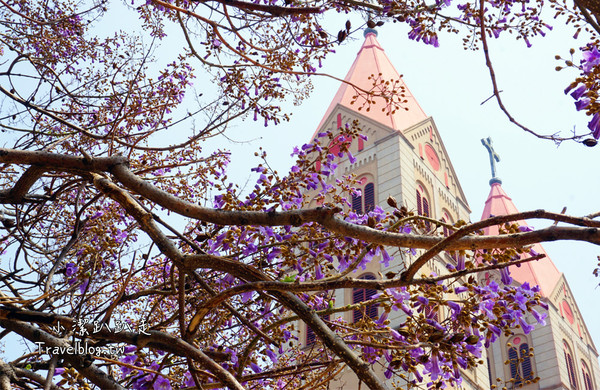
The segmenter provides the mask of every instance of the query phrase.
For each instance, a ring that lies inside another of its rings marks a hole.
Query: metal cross
[[[487,149],[490,156],[490,160],[492,175],[492,180],[497,179],[496,172],[496,162],[500,162],[500,158],[493,148],[492,140],[491,137],[489,137],[485,139],[481,139],[481,141],[483,145]]]

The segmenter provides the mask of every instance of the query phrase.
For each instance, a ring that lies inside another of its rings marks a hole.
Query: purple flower
[[[491,332],[497,336],[500,336],[502,332],[501,329],[496,326],[492,324],[488,324],[488,328]]]
[[[70,262],[66,264],[65,268],[66,276],[69,277],[73,276],[77,271],[78,270],[78,266],[71,262]]]
[[[404,303],[403,302],[400,306],[400,307],[407,315],[412,316],[412,310]]]
[[[399,342],[405,341],[405,337],[400,334],[400,333],[393,329],[390,329],[390,335],[397,341],[401,341]]]
[[[517,303],[523,311],[526,311],[527,310],[526,303],[528,302],[528,298],[522,292],[518,291],[519,292],[516,292],[513,299],[515,303]]]
[[[153,388],[155,390],[171,390],[172,388],[170,382],[167,378],[160,376],[155,380]]]
[[[278,356],[272,351],[268,349],[267,349],[265,353],[271,360],[274,364],[276,364],[278,360]]]
[[[519,317],[519,323],[525,334],[529,334],[534,328],[535,327],[529,324],[521,317],[520,319]]]
[[[62,368],[58,367],[60,368],[55,368],[54,375],[54,376],[61,375],[63,374],[64,370],[64,368]]]
[[[460,271],[465,269],[465,257],[463,256],[459,256],[456,268],[459,272]]]
[[[455,294],[459,294],[462,293],[469,290],[468,289],[468,288],[464,286],[459,286],[454,289]]]
[[[89,282],[89,279],[84,279],[80,285],[79,288],[81,294],[83,294],[86,290],[88,286]]]
[[[439,376],[441,372],[441,370],[439,364],[439,359],[437,353],[433,353],[431,358],[429,362],[426,365],[430,373],[431,378],[432,380],[436,380]]]
[[[384,249],[381,250],[382,258],[380,262],[386,267],[389,267],[390,262],[392,259],[388,253],[388,252]]]
[[[545,320],[547,316],[547,313],[543,313],[541,314],[534,309],[533,310],[532,308],[531,313],[540,325],[544,326],[546,325],[546,321]]]
[[[600,64],[600,53],[597,48],[597,47],[594,46],[591,50],[587,50],[582,52],[584,59],[582,60],[583,68],[585,72],[590,72],[594,66]]]
[[[582,85],[570,94],[575,100],[579,100],[582,97],[586,90],[586,86],[584,85]]]
[[[505,267],[501,269],[500,268],[501,279],[502,283],[503,283],[506,285],[510,285],[512,282],[512,277],[510,276],[510,272],[508,268],[509,267]]]
[[[600,137],[600,117],[599,113],[595,113],[591,120],[588,124],[588,128],[592,131],[592,134],[595,139],[599,139]]]
[[[249,291],[241,293],[241,298],[243,303],[245,303],[249,301],[252,297],[254,293],[254,291],[250,290],[252,291]]]
[[[447,304],[452,310],[453,312],[453,317],[455,317],[461,312],[462,308],[463,307],[459,304],[453,301],[448,301]]]
[[[380,326],[384,326],[385,324],[385,322],[388,316],[387,312],[384,311],[383,313],[378,320],[374,321]]]
[[[591,102],[589,98],[585,98],[575,102],[576,110],[579,111],[583,110],[584,109],[589,106],[590,102]]]
[[[254,372],[258,374],[258,373],[262,372],[261,368],[255,363],[250,363],[250,367]]]
[[[499,289],[499,285],[494,281],[492,280],[487,286],[488,290],[494,293],[497,293]]]
[[[519,231],[524,232],[530,232],[534,230],[534,228],[530,226],[526,225],[522,225],[518,227]]]
[[[532,248],[529,253],[531,257],[532,256],[536,256],[540,254]]]
[[[315,279],[318,280],[322,279],[324,275],[323,274],[321,268],[319,264],[317,264],[315,268]]]
[[[356,163],[356,158],[352,155],[350,151],[347,152],[347,153],[350,163],[352,164]]]
[[[384,371],[384,375],[387,379],[391,379],[391,378],[393,374],[393,370],[391,366],[389,364],[388,366],[385,372]]]
[[[190,372],[189,371],[185,373],[184,377],[184,381],[183,385],[187,387],[194,387],[195,385],[195,383]]]
[[[126,364],[132,365],[137,359],[137,355],[127,355],[120,359],[120,361]],[[125,366],[121,366],[120,368],[123,375],[128,375],[133,370],[129,367]]]

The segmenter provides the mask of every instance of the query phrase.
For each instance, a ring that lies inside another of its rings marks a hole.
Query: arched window
[[[446,224],[450,224],[451,225],[453,224],[452,220],[447,212],[442,213],[444,214],[441,220]],[[448,226],[443,226],[443,233],[444,237],[447,237],[454,233],[454,229],[450,228],[446,227]]]
[[[586,363],[583,360],[581,361],[582,365],[582,372],[584,381],[585,389],[586,390],[593,390],[593,388],[590,371]]]
[[[567,365],[567,370],[570,384],[572,389],[578,389],[576,374],[573,357],[571,350],[569,346],[566,341],[563,341],[563,345],[566,365]]]
[[[454,230],[444,225],[443,228],[443,233],[444,237],[447,237],[454,233]],[[443,222],[446,224],[453,224],[452,220],[449,216],[448,213],[444,212],[444,215],[441,220]],[[458,257],[459,253],[457,252],[448,252],[448,254],[455,260],[453,261],[458,261]]]
[[[527,343],[520,344],[519,350],[521,362],[522,376],[524,380],[528,380],[533,379],[533,374],[531,360],[529,347]]]
[[[352,209],[355,213],[360,214],[367,213],[371,211],[375,208],[375,193],[374,184],[366,177],[362,177],[356,187],[356,188],[361,191],[360,195],[352,194]]]
[[[308,346],[316,342],[316,336],[313,330],[307,325],[306,328],[306,345]],[[328,313],[327,315],[324,315],[320,318],[327,323],[330,319],[330,315]]]
[[[353,311],[353,322],[359,321],[364,317],[365,313],[369,318],[374,319],[378,318],[378,305],[375,303],[360,308]],[[373,297],[377,292],[377,290],[357,288],[353,288],[353,304],[367,301],[373,299]],[[370,274],[367,274],[360,277],[360,279],[371,280],[375,280],[374,276]]]
[[[371,211],[375,208],[375,195],[374,184],[372,183],[367,183],[364,188],[364,209],[366,213],[370,212]]]
[[[528,343],[521,343],[517,349],[515,346],[511,346],[508,351],[509,363],[510,365],[511,377],[514,381],[515,385],[521,384],[525,381],[533,379],[533,373],[529,347]],[[513,341],[517,343],[520,341],[520,337],[516,337]]]
[[[511,378],[515,380],[515,384],[520,384],[522,381],[521,376],[519,370],[519,360],[517,350],[515,347],[510,347],[508,351],[508,354],[510,366]]]
[[[430,217],[430,204],[425,195],[425,193],[422,187],[418,186],[416,191],[417,207],[417,214],[423,216]],[[425,225],[428,231],[430,228],[430,222],[426,221]]]
[[[363,210],[362,203],[363,203],[362,199],[363,199],[362,195],[353,194],[352,197],[352,211],[353,211],[358,214],[363,214]]]

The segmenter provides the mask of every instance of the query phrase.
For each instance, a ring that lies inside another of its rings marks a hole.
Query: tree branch
[[[118,332],[114,330],[108,330],[104,326],[100,331],[95,332],[92,324],[84,324],[90,338],[105,341],[122,342],[142,348],[150,347],[184,357],[190,357],[214,374],[224,384],[232,389],[245,390],[234,377],[205,353],[182,339],[162,332],[149,330],[144,333],[139,333],[124,331]],[[40,312],[3,307],[0,307],[0,325],[21,335],[32,342],[41,342],[49,346],[56,346],[66,348],[72,346],[67,342],[21,321],[52,325],[60,324],[71,328],[75,326],[76,321],[69,317]],[[76,367],[77,361],[84,359],[80,355],[63,355],[66,361],[69,356],[76,362],[68,361]],[[123,389],[119,385],[115,386],[100,385],[90,378],[88,378],[102,388]],[[34,337],[36,332],[40,333],[41,337]],[[105,373],[101,371],[103,375],[107,377]],[[25,325],[25,330],[21,329]]]
[[[0,148],[0,162],[34,165],[47,164],[52,170],[81,172],[82,177],[93,171],[109,172],[128,189],[157,204],[180,215],[220,225],[229,226],[233,225],[298,226],[304,223],[315,222],[336,233],[381,245],[411,248],[429,249],[445,239],[440,237],[387,232],[347,222],[334,215],[341,210],[335,208],[319,207],[311,209],[302,209],[278,212],[222,210],[203,207],[179,198],[160,189],[131,172],[127,166],[127,158],[120,156],[100,158],[89,158],[42,152],[22,151]],[[568,223],[580,227],[550,227],[531,232],[494,236],[473,236],[463,237],[449,244],[444,248],[451,251],[458,250],[505,248],[524,246],[545,241],[570,240],[584,241],[600,245],[600,222],[587,218],[580,218],[538,210],[509,215],[494,217],[473,225],[479,229],[504,223],[528,219],[543,219]],[[122,198],[122,190],[107,179],[98,176],[98,184],[105,183],[107,191],[113,191],[123,202],[130,202],[130,198]],[[132,209],[141,216],[147,214],[137,203]]]
[[[274,292],[273,296],[280,300],[288,309],[293,311],[308,324],[328,348],[335,352],[355,373],[361,381],[365,382],[371,390],[383,390],[388,389],[374,372],[369,365],[357,356],[342,339],[325,324],[316,313],[295,295],[288,292]],[[108,180],[97,174],[92,174],[96,186],[103,192],[121,205],[130,215],[134,217],[141,227],[157,245],[161,251],[177,265],[189,269],[190,265],[188,260],[195,256],[184,256],[159,230],[151,215],[140,207],[131,196]],[[218,263],[226,263],[229,273],[243,280],[256,281],[269,280],[268,276],[257,270],[240,262],[233,264],[215,256],[200,255]],[[213,372],[218,376],[219,372]]]
[[[485,0],[480,0],[479,8],[480,7],[479,13],[480,25],[480,35],[487,67],[489,71],[493,89],[493,95],[495,98],[501,111],[505,114],[509,121],[528,133],[533,135],[537,138],[551,140],[558,143],[567,140],[579,140],[586,135],[567,137],[557,137],[555,134],[551,135],[543,135],[536,132],[523,125],[513,117],[505,106],[501,98],[495,74],[489,52],[486,34],[485,19]]]
[[[244,10],[259,11],[267,13],[277,17],[302,14],[313,14],[320,13],[321,9],[318,7],[297,7],[299,8],[286,7],[256,3],[252,3],[236,0],[212,0],[222,4],[225,6],[229,6]]]
[[[75,367],[79,372],[93,383],[101,388],[106,389],[125,390],[122,386],[111,377],[91,362],[89,361],[87,357],[76,354],[68,354],[64,353],[61,357]],[[35,343],[40,343],[52,347],[67,348],[72,347],[68,342],[63,339],[53,336],[39,328],[24,322],[16,320],[4,319],[0,319],[0,326],[12,331]]]

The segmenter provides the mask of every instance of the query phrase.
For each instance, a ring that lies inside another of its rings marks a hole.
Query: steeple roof
[[[321,128],[338,103],[395,130],[401,131],[424,120],[427,116],[419,105],[390,61],[376,38],[377,34],[375,30],[367,29],[365,33],[365,40],[354,62],[345,78],[346,83],[342,83],[327,110],[317,129]],[[401,106],[407,109],[398,108],[395,113],[391,113],[393,107],[386,103],[383,97],[374,97],[375,104],[369,107],[365,104],[365,99],[359,97],[355,103],[351,104],[357,94],[362,94],[364,97],[364,92],[358,91],[354,86],[367,91],[377,91],[378,87],[374,87],[373,77],[384,82],[388,81],[392,82],[399,81],[396,90],[403,95],[402,100],[406,100]]]
[[[540,260],[523,263],[519,266],[512,266],[509,268],[511,276],[520,284],[527,282],[532,286],[539,285],[542,296],[549,297],[562,275],[540,244],[534,244],[532,249],[539,253],[547,256]],[[481,219],[483,220],[493,216],[497,216],[518,213],[518,211],[512,200],[505,192],[499,182],[492,182],[491,189],[484,208]],[[485,235],[494,235],[498,234],[498,226],[492,226],[485,229]],[[524,220],[516,222],[521,226],[528,226]]]

